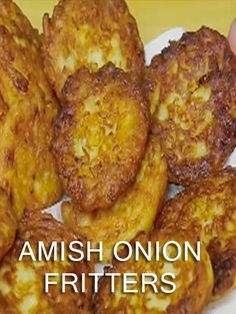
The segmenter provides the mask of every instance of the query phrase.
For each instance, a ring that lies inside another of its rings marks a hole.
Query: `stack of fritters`
[[[116,21],[124,25],[118,9],[116,14],[107,13],[107,9],[116,5],[120,8],[121,1],[88,2],[89,13],[83,15],[85,4],[78,1],[61,1],[55,9],[51,19],[46,15],[44,22],[44,51],[45,68],[52,86],[61,100],[62,109],[56,124],[54,151],[60,175],[67,193],[73,199],[62,204],[62,212],[65,223],[83,238],[92,241],[95,248],[99,240],[104,242],[104,262],[112,262],[112,246],[119,240],[131,241],[141,231],[150,232],[165,195],[166,180],[166,166],[161,146],[167,158],[170,182],[191,186],[197,181],[202,190],[194,193],[193,205],[204,189],[206,197],[220,199],[225,205],[229,203],[235,179],[231,174],[232,170],[222,170],[235,146],[236,112],[235,84],[236,62],[225,38],[217,32],[205,27],[194,33],[186,33],[178,42],[174,42],[154,59],[142,78],[132,68],[104,53],[106,46],[113,45],[115,37],[120,44],[115,50],[123,53],[123,61],[127,56],[121,48],[126,46]],[[177,278],[181,291],[173,294],[173,298],[156,297],[153,293],[146,297],[130,296],[117,291],[117,298],[106,290],[106,279],[101,281],[101,289],[95,300],[95,312],[101,313],[128,312],[133,313],[145,311],[163,313],[199,313],[211,296],[215,297],[234,287],[234,222],[229,236],[225,226],[225,241],[219,242],[220,233],[215,231],[205,240],[195,229],[195,212],[200,209],[198,229],[206,216],[214,230],[214,214],[223,221],[227,210],[228,220],[234,220],[234,202],[224,206],[220,209],[216,201],[202,203],[191,211],[181,205],[185,194],[189,197],[191,187],[172,201],[181,207],[176,228],[172,227],[173,221],[165,215],[169,204],[163,207],[161,217],[150,235],[144,235],[144,242],[151,237],[175,238],[186,233],[186,239],[193,243],[200,239],[203,246],[202,265],[192,261],[192,266],[176,263],[176,267],[180,267]],[[115,272],[133,272],[137,267],[132,263],[115,263]],[[229,191],[218,195],[217,187],[224,176]],[[144,158],[142,149],[147,137],[148,127],[148,111],[151,116],[150,129]],[[204,180],[216,180],[208,194]],[[107,33],[107,16],[110,24],[112,15],[116,27],[111,27],[112,31]],[[227,254],[231,266],[223,270],[223,263]],[[199,292],[199,299],[188,289],[188,284]],[[137,45],[139,38],[133,35],[130,45]],[[130,51],[134,60],[138,60],[139,51]],[[146,262],[140,272],[150,271],[150,266]],[[135,107],[139,109],[139,125],[135,117]],[[182,220],[188,222],[188,227],[180,228]],[[212,265],[215,279],[214,289],[212,281]],[[188,272],[189,283],[182,273]],[[136,106],[141,103],[144,111]],[[177,216],[176,205],[172,207]],[[125,4],[123,14],[127,14]],[[139,170],[139,162],[144,159]]]
[[[111,249],[116,240],[116,235],[129,241],[141,231],[149,231],[164,200],[167,183],[167,167],[158,138],[149,137],[150,114],[142,83],[144,72],[144,54],[143,45],[139,37],[136,22],[130,14],[124,1],[61,1],[55,9],[51,21],[46,14],[44,20],[43,53],[45,69],[52,89],[47,84],[41,61],[41,38],[16,6],[10,1],[0,1],[3,19],[0,37],[2,44],[0,64],[2,73],[0,89],[2,109],[2,131],[0,156],[3,161],[0,168],[4,171],[2,178],[3,195],[2,202],[3,230],[0,243],[1,257],[5,254],[0,267],[0,312],[9,313],[86,313],[91,311],[91,290],[85,296],[68,293],[62,296],[54,288],[47,296],[42,293],[44,272],[73,272],[79,275],[93,266],[83,262],[81,266],[61,263],[33,263],[29,260],[17,261],[24,242],[29,240],[35,252],[38,241],[43,241],[48,249],[52,240],[69,242],[75,239],[90,240],[97,246],[94,225],[106,229],[107,233],[103,238],[105,246],[105,260],[111,262]],[[79,222],[83,215],[92,215],[87,231],[76,224],[72,226],[76,236],[64,225],[58,223],[50,216],[39,211],[60,199],[62,187],[72,199],[65,207],[65,216],[69,225],[72,213]],[[60,101],[61,107],[58,114],[59,105],[51,90],[54,90]],[[109,229],[105,224],[108,218],[112,222]],[[54,146],[51,144],[55,126]],[[128,223],[120,228],[122,219]],[[35,210],[25,214],[21,221],[24,211]],[[13,245],[16,229],[18,230],[15,242]],[[148,205],[148,212],[144,214]]]
[[[131,15],[124,0],[61,0],[55,8],[51,18],[46,14],[43,20],[44,33],[41,38],[15,4],[9,0],[0,0],[0,212],[0,259],[0,313],[10,314],[47,313],[120,313],[199,314],[210,299],[218,298],[236,286],[236,171],[231,168],[223,169],[236,144],[236,58],[230,50],[227,40],[217,32],[205,27],[196,32],[188,33],[153,58],[150,66],[145,69],[143,45],[139,35],[135,19]],[[38,241],[43,241],[48,249],[52,240],[69,242],[78,239],[92,242],[94,248],[103,240],[104,262],[114,264],[107,272],[132,273],[155,273],[159,276],[167,271],[176,275],[176,291],[170,295],[155,293],[149,288],[144,294],[123,294],[119,280],[114,294],[110,293],[108,277],[99,281],[99,292],[93,299],[90,284],[86,294],[61,293],[54,286],[47,295],[43,293],[43,277],[46,272],[82,274],[93,270],[93,263],[46,262],[33,263],[29,260],[18,261],[19,253],[25,241],[29,241],[35,252]],[[122,263],[112,260],[112,247],[119,240],[143,243],[174,240],[182,244],[185,240],[194,245],[198,239],[202,242],[201,261],[189,260],[170,263],[164,260],[147,262],[143,259]],[[60,200],[63,190],[71,198],[62,204],[63,224],[40,210]],[[168,181],[188,187],[164,205]]]
[[[144,73],[144,58],[143,45],[139,37],[136,23],[123,0],[111,1],[68,1],[62,1],[55,7],[52,17],[44,16],[44,32],[43,51],[45,71],[48,75],[52,87],[60,98],[62,107],[56,121],[55,132],[54,154],[65,191],[72,199],[63,204],[63,215],[65,222],[73,228],[76,233],[96,246],[99,241],[104,241],[104,262],[112,262],[112,247],[118,239],[130,241],[141,231],[150,231],[165,197],[167,182],[167,169],[165,159],[161,150],[159,139],[149,136],[150,120],[150,112],[142,82]]]

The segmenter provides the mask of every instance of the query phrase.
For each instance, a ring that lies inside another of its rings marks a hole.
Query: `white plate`
[[[171,29],[166,32],[161,34],[145,46],[145,50],[146,64],[149,65],[154,55],[161,52],[163,48],[167,47],[170,41],[177,40],[180,38],[185,31],[183,27],[176,27],[178,28]],[[209,304],[204,311],[203,314],[236,314],[236,291],[232,291],[231,293],[227,294],[224,298],[219,301]],[[50,212],[56,219],[61,220],[61,212],[60,210],[61,206],[61,202],[67,198],[66,195],[62,201],[47,209],[44,211]],[[227,165],[236,166],[236,149],[228,160]],[[171,196],[177,192],[175,191],[179,191],[179,188],[177,188],[173,185],[171,185]],[[100,263],[96,269],[99,272],[101,272],[101,266]]]

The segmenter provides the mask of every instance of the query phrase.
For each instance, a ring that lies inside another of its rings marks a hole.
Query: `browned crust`
[[[236,145],[236,138],[235,134],[236,126],[236,89],[235,85],[236,73],[236,61],[226,38],[217,32],[203,26],[198,32],[185,33],[179,41],[173,42],[159,55],[153,58],[151,64],[146,71],[145,85],[151,105],[153,117],[153,124],[152,131],[160,138],[169,166],[169,177],[171,181],[185,185],[191,184],[199,178],[222,168]]]
[[[17,313],[27,299],[27,295],[38,299],[33,308],[33,312],[42,313],[51,312],[60,314],[67,313],[78,313],[87,314],[91,313],[91,283],[87,281],[87,293],[75,293],[71,290],[67,289],[66,293],[62,294],[59,286],[51,286],[48,293],[44,293],[43,289],[44,277],[46,273],[56,272],[60,274],[65,273],[73,273],[80,277],[82,273],[87,274],[92,271],[92,265],[90,265],[84,260],[80,262],[60,261],[56,262],[51,261],[43,262],[33,262],[30,258],[24,257],[22,261],[18,261],[20,253],[25,242],[28,240],[37,258],[37,249],[38,241],[43,241],[47,251],[52,241],[57,241],[58,245],[63,240],[66,246],[72,241],[79,240],[72,232],[61,223],[55,220],[51,215],[37,211],[38,212],[30,212],[25,215],[19,227],[16,241],[11,251],[5,257],[2,262],[1,267],[0,279],[1,287],[7,284],[11,288],[6,295],[2,293],[2,288],[0,288],[0,312],[4,310],[4,314]],[[19,273],[19,269],[23,270],[28,274],[23,276],[23,273]],[[31,280],[32,290],[29,286],[28,275]],[[27,301],[28,303],[27,308],[32,305]],[[80,289],[79,283],[77,288]]]
[[[194,261],[190,258],[188,262],[180,260],[171,264],[177,272],[176,279],[177,288],[175,292],[168,295],[163,293],[159,290],[155,301],[150,295],[152,289],[148,289],[146,293],[132,294],[125,294],[122,299],[122,294],[120,285],[116,282],[116,292],[121,293],[116,300],[116,294],[110,293],[110,286],[108,278],[104,277],[99,281],[99,290],[94,299],[94,314],[129,313],[135,314],[138,310],[140,313],[159,314],[187,314],[200,314],[203,308],[208,301],[211,295],[213,284],[213,275],[209,257],[203,245],[201,251],[201,262]],[[163,269],[165,262],[164,258],[157,262],[153,256],[152,262],[147,262],[144,258],[140,258],[138,262],[134,262],[132,258],[127,262],[123,262],[113,261],[113,267],[107,269],[107,272],[118,273],[136,273],[140,275],[142,273],[154,273],[160,276],[164,272]],[[180,245],[185,241],[189,241],[193,246],[196,240],[189,234],[184,234],[180,233],[176,234],[165,232],[159,233],[155,229],[148,235],[143,233],[137,236],[131,243],[134,248],[135,241],[139,241],[145,248],[145,243],[151,241],[154,249],[155,241],[159,241],[160,245],[164,245],[167,241],[171,240],[177,241]],[[170,300],[166,308],[163,304],[166,300]],[[139,287],[131,285],[130,289],[136,289]],[[127,256],[127,252],[123,250],[124,256]]]
[[[119,195],[125,191],[130,184],[134,181],[144,154],[149,126],[149,112],[139,86],[131,82],[128,74],[116,68],[112,64],[108,64],[95,73],[91,73],[85,68],[81,68],[75,76],[69,78],[66,83],[63,92],[65,99],[65,105],[57,119],[56,124],[54,151],[60,175],[64,184],[65,190],[79,205],[84,210],[92,211],[100,208],[105,209],[110,208]]]
[[[18,34],[19,37],[26,38],[31,44],[36,46],[39,49],[41,46],[41,40],[37,29],[34,29],[31,24],[27,17],[26,17],[18,6],[11,0],[0,0],[0,14],[1,24],[2,24],[7,28],[10,33],[13,33]]]
[[[52,86],[60,99],[62,89],[68,76],[75,73],[80,67],[85,66],[94,71],[103,65],[111,61],[118,67],[132,73],[133,78],[139,78],[143,76],[144,68],[144,52],[143,45],[139,36],[136,21],[130,14],[127,6],[123,0],[109,0],[105,1],[101,0],[61,0],[55,8],[51,18],[47,15],[44,16],[43,24],[44,28],[44,44],[43,48],[45,69]],[[92,62],[95,51],[102,56],[99,64]],[[61,68],[61,60],[73,60],[73,62]]]
[[[17,224],[16,218],[14,212],[12,208],[12,205],[6,193],[1,189],[0,190],[0,261],[2,258],[7,252],[11,247],[14,241],[16,232]]]
[[[157,220],[157,228],[163,230],[169,229],[175,232],[184,231],[191,231],[196,237],[201,239],[206,246],[210,256],[215,276],[215,284],[213,294],[213,298],[219,298],[227,292],[235,287],[236,281],[236,217],[235,208],[236,210],[236,169],[232,168],[228,168],[212,176],[201,180],[197,183],[180,193],[166,204]]]
[[[42,61],[39,52],[41,42],[38,32],[34,30],[30,23],[17,6],[11,1],[1,0],[0,5],[0,124],[0,185],[12,197],[14,210],[20,220],[25,209],[32,210],[47,207],[59,200],[63,189],[56,170],[56,164],[51,149],[55,119],[59,105],[50,88],[43,70]]]

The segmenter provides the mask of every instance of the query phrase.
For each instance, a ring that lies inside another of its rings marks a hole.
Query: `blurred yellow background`
[[[131,13],[136,17],[141,35],[142,39],[146,43],[164,31],[177,26],[182,26],[188,30],[196,30],[202,25],[206,25],[214,28],[226,35],[228,32],[229,26],[231,22],[236,16],[236,0],[127,0]],[[42,17],[44,12],[51,13],[54,5],[59,1],[56,0],[15,0],[16,2],[30,19],[34,26],[42,30]]]

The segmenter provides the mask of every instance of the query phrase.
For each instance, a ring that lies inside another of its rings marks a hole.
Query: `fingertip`
[[[231,25],[228,37],[229,43],[231,48],[235,55],[236,55],[236,19],[234,19]]]

